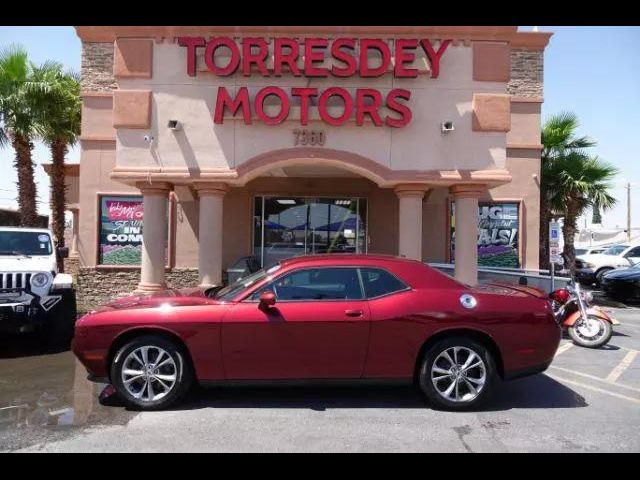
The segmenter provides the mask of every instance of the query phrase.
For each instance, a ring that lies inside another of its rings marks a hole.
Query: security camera
[[[181,126],[178,120],[169,120],[167,126],[170,129],[174,131],[180,130]]]
[[[152,143],[154,139],[154,137],[150,135],[144,135],[144,140],[148,143]]]
[[[454,123],[451,121],[443,121],[441,124],[441,131],[444,133],[446,133],[454,131]]]

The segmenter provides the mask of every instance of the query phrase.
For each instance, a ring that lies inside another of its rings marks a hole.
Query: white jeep
[[[68,248],[54,248],[50,230],[37,228],[0,227],[0,331],[21,332],[31,331],[43,327],[51,340],[72,334],[76,316],[76,307],[75,294],[71,275],[57,272],[57,256],[64,258],[68,256]]]

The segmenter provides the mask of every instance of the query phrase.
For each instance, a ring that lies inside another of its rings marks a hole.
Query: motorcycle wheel
[[[613,331],[611,323],[595,315],[587,315],[587,322],[577,322],[568,329],[569,335],[574,343],[580,346],[591,348],[599,348],[608,343],[612,335]]]

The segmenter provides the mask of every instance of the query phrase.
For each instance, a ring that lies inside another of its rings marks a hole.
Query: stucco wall
[[[95,266],[97,258],[97,233],[99,220],[98,215],[98,193],[129,193],[140,194],[139,190],[112,180],[109,175],[115,164],[116,153],[114,143],[107,141],[82,141],[80,177],[80,189],[79,196],[81,208],[79,214],[79,230],[78,247],[81,266]]]
[[[313,120],[307,128],[325,130],[327,140],[324,147],[360,154],[394,170],[473,169],[504,168],[506,140],[504,132],[472,132],[472,93],[506,93],[506,82],[473,81],[473,52],[471,47],[460,44],[448,48],[442,58],[439,78],[422,75],[415,79],[398,79],[389,74],[379,78],[326,78],[241,76],[219,77],[205,71],[199,71],[196,77],[186,75],[186,49],[170,43],[155,43],[153,50],[153,77],[149,79],[119,79],[120,89],[150,90],[153,94],[150,132],[156,139],[151,149],[143,137],[146,132],[138,129],[119,128],[117,134],[118,166],[136,166],[207,168],[236,168],[256,155],[293,146],[293,129],[300,127],[294,107],[288,120],[277,126],[268,126],[257,121],[250,125],[229,118],[221,125],[214,125],[212,119],[218,87],[225,85],[233,95],[239,86],[248,86],[252,97],[261,87],[269,85],[280,86],[286,90],[296,86],[319,87],[338,86],[351,90],[360,87],[378,88],[384,96],[391,88],[407,88],[413,93],[408,103],[413,113],[413,121],[405,128],[375,127],[369,124],[359,127],[352,123],[337,128]],[[444,136],[440,130],[441,121],[454,121],[456,131]],[[174,132],[165,127],[170,119],[181,121],[182,131]]]

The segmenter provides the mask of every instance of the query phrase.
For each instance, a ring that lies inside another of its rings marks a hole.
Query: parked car
[[[592,246],[579,248],[575,248],[575,255],[576,257],[585,255],[598,254],[602,253],[608,249],[611,245],[604,245],[602,246]]]
[[[618,268],[626,268],[640,262],[640,245],[617,244],[611,246],[601,254],[582,255],[576,258],[576,277],[583,285],[590,285],[594,283],[600,285],[604,274],[611,270]]]
[[[619,301],[640,300],[640,263],[636,263],[633,267],[613,270],[608,272],[603,275],[601,285],[606,295]]]
[[[59,249],[54,248],[50,230],[37,228],[0,227],[0,331],[17,333],[41,330],[53,344],[66,342],[67,347],[73,331],[73,326],[76,319],[76,298],[71,275],[57,272],[57,256],[67,257],[69,248]]]
[[[204,384],[235,381],[339,379],[343,380],[382,379],[414,381],[434,407],[457,410],[474,407],[487,399],[499,381],[543,372],[552,361],[561,337],[561,330],[555,319],[546,292],[519,285],[483,285],[472,288],[420,262],[391,256],[346,254],[308,256],[284,260],[219,290],[194,289],[120,298],[78,320],[72,349],[95,381],[110,383],[129,406],[142,409],[166,408],[181,398],[194,381]]]

